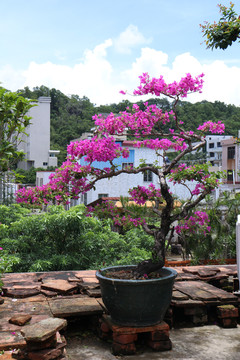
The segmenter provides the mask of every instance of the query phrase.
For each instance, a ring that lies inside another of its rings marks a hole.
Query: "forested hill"
[[[117,113],[123,110],[132,103],[125,101],[118,104],[104,105],[97,107],[86,97],[81,98],[77,95],[66,96],[61,91],[54,89],[50,89],[44,86],[33,88],[33,92],[27,87],[19,91],[26,97],[36,99],[40,96],[51,96],[51,148],[57,150],[61,150],[61,155],[59,158],[59,165],[65,159],[66,153],[66,147],[70,140],[80,137],[82,133],[90,130],[93,126],[92,116],[96,113]],[[178,115],[184,122],[188,130],[193,130],[205,121],[211,120],[216,121],[220,120],[224,122],[226,127],[225,134],[237,136],[237,131],[240,130],[240,108],[233,105],[229,105],[218,101],[213,102],[204,101],[193,104],[189,102],[181,101],[178,107]],[[151,99],[147,102],[150,104],[153,103],[166,110],[171,110],[171,104],[167,99]],[[143,108],[143,102],[138,102],[139,106]]]

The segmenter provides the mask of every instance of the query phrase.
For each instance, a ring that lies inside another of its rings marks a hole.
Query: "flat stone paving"
[[[62,318],[77,317],[89,315],[101,315],[103,312],[103,305],[101,299],[101,294],[94,270],[86,271],[73,271],[38,273],[17,273],[5,274],[3,292],[4,303],[0,307],[0,351],[27,346],[21,331],[24,326],[16,325],[8,322],[15,315],[31,315],[31,320],[26,324],[31,325],[49,317],[55,317]],[[178,275],[175,282],[173,293],[172,307],[193,307],[197,304],[203,305],[210,304],[220,305],[225,304],[233,304],[238,306],[238,298],[232,294],[217,288],[211,284],[228,278],[228,276],[237,276],[237,269],[236,265],[223,265],[215,266],[192,266],[176,268]],[[6,360],[9,354],[5,353]],[[1,355],[0,360],[3,359]]]

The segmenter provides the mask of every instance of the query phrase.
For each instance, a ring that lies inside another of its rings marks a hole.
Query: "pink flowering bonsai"
[[[146,72],[140,78],[140,85],[133,93],[134,95],[167,96],[172,102],[172,108],[171,112],[165,112],[156,105],[149,105],[145,103],[145,109],[141,110],[137,104],[117,114],[112,113],[105,117],[101,115],[95,115],[95,132],[93,138],[71,143],[68,147],[68,159],[53,174],[48,184],[41,187],[19,190],[17,194],[17,201],[34,204],[65,203],[71,198],[76,198],[93,188],[98,180],[118,176],[124,173],[133,175],[150,171],[158,177],[159,188],[151,184],[147,187],[139,186],[129,190],[130,197],[138,205],[144,205],[149,199],[153,206],[148,210],[157,218],[156,222],[150,221],[151,216],[143,218],[136,216],[130,208],[124,206],[121,214],[110,204],[104,204],[105,208],[117,224],[123,224],[129,222],[136,226],[141,225],[145,232],[153,236],[155,241],[152,251],[152,258],[144,260],[137,267],[136,274],[140,277],[164,266],[166,249],[169,245],[175,232],[188,231],[194,232],[197,225],[205,232],[210,230],[207,215],[203,212],[193,211],[199,203],[219,185],[220,173],[209,173],[208,164],[187,166],[184,163],[184,156],[204,146],[206,142],[205,137],[206,133],[219,134],[224,133],[224,125],[220,121],[216,123],[209,121],[198,127],[195,132],[185,130],[183,122],[178,117],[177,109],[178,101],[192,93],[201,92],[203,84],[203,74],[193,78],[189,73],[178,82],[167,84],[162,77],[151,79]],[[134,140],[135,147],[146,147],[155,150],[158,156],[162,158],[162,165],[155,163],[151,165],[144,163],[137,167],[131,166],[124,168],[119,168],[114,164],[114,160],[119,157],[128,158],[129,154],[128,150],[115,141],[115,135],[125,135],[129,138]],[[169,181],[186,186],[186,181],[194,181],[195,187],[192,191],[188,186],[189,196],[186,201],[176,201],[169,188]],[[92,166],[95,161],[106,162],[106,167],[102,169]],[[172,151],[174,155],[171,161],[166,160],[167,151]],[[80,158],[84,158],[85,165],[80,165]]]

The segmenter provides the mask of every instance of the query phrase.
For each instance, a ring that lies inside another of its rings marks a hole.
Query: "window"
[[[214,157],[215,155],[215,153],[214,152],[210,152],[210,157]]]
[[[222,147],[221,142],[217,142],[217,147]]]
[[[43,166],[47,166],[49,164],[47,162],[43,162]]]
[[[143,174],[143,181],[146,182],[152,182],[153,178],[153,174],[152,171],[148,170],[146,170]],[[148,166],[151,166],[151,164],[148,164]]]
[[[103,194],[98,194],[98,199],[105,197],[108,197],[108,194],[101,193]]]
[[[227,180],[229,181],[233,181],[233,171],[232,170],[228,170],[227,173]]]
[[[133,168],[133,163],[122,163],[122,168],[123,170],[127,168],[128,167]]]
[[[82,204],[87,205],[87,193],[85,193],[81,195],[81,203],[84,203]]]
[[[214,148],[214,143],[209,143],[209,148]]]
[[[235,159],[235,147],[228,147],[228,159]]]

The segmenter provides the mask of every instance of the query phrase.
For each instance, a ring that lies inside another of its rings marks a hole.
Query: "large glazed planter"
[[[172,295],[172,291],[174,280],[177,275],[176,271],[170,268],[162,268],[160,272],[162,276],[161,278],[146,280],[131,280],[115,279],[104,276],[105,271],[106,272],[125,269],[131,269],[136,266],[132,265],[130,266],[126,266],[108,267],[96,272],[96,276],[100,284],[103,302],[109,312],[113,322],[118,325],[127,326],[149,326],[154,325],[162,321],[165,314],[170,304]]]

